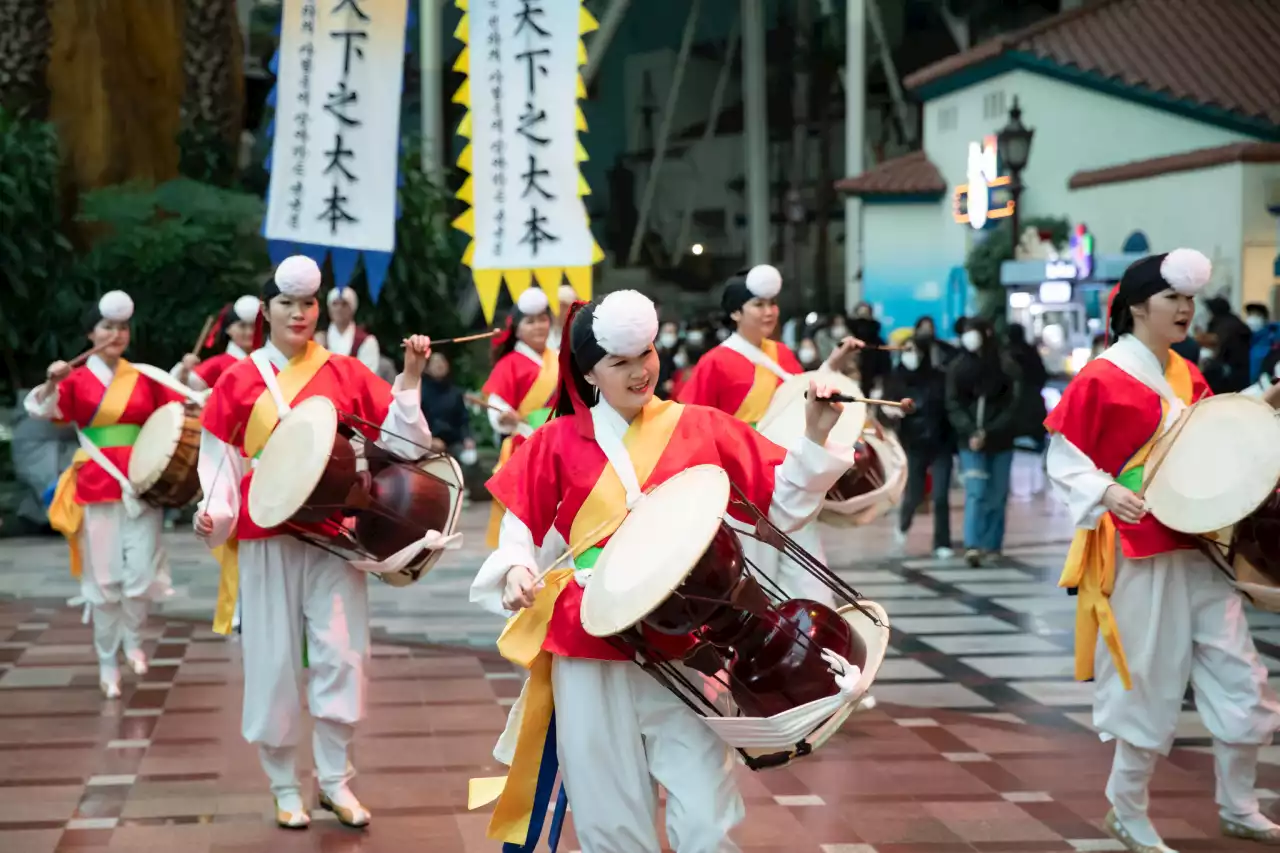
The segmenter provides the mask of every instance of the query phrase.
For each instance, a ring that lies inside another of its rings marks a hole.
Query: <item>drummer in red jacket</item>
[[[256,348],[255,335],[257,319],[260,312],[260,299],[254,295],[245,295],[223,308],[203,344],[203,350],[215,349],[221,341],[223,350],[202,361],[197,355],[188,355],[170,371],[175,378],[197,391],[202,391],[213,387],[224,371],[245,357]]]
[[[298,829],[310,823],[297,774],[297,746],[304,726],[298,684],[303,681],[304,641],[308,661],[307,704],[314,721],[313,751],[322,807],[335,813],[342,824],[361,828],[371,817],[347,785],[354,774],[348,757],[356,723],[364,716],[365,672],[369,643],[367,576],[330,552],[291,536],[283,529],[261,529],[246,510],[254,463],[284,412],[309,397],[326,396],[340,412],[382,427],[360,427],[365,438],[406,459],[419,458],[430,445],[431,435],[419,405],[419,380],[430,352],[429,339],[416,335],[406,340],[405,369],[392,386],[375,376],[359,359],[329,353],[312,340],[319,313],[320,270],[313,260],[297,255],[282,262],[262,292],[262,313],[271,333],[264,346],[230,368],[218,379],[204,411],[199,474],[204,497],[193,523],[198,536],[218,552],[223,571],[215,630],[228,631],[238,592],[245,617],[242,630],[244,677],[243,736],[256,746],[275,798],[277,824]]]
[[[81,595],[92,609],[95,649],[99,660],[100,688],[108,698],[120,697],[120,670],[116,659],[122,647],[130,668],[140,676],[149,669],[140,634],[152,602],[171,594],[169,563],[161,537],[163,512],[140,502],[127,477],[134,443],[147,419],[161,406],[180,398],[142,374],[122,357],[129,344],[134,303],[124,291],[110,291],[87,310],[83,325],[95,351],[82,366],[72,368],[64,361],[53,362],[47,370],[48,381],[32,390],[23,402],[30,416],[73,423],[80,448],[59,481],[49,511],[50,524],[65,535],[71,550],[71,572],[80,581]]]
[[[533,797],[545,749],[556,749],[582,853],[658,850],[656,782],[667,790],[667,836],[678,853],[737,850],[728,833],[744,816],[729,749],[683,702],[610,642],[587,634],[579,617],[584,585],[606,540],[641,493],[700,463],[721,466],[741,492],[783,530],[794,530],[818,511],[823,495],[854,462],[852,448],[826,444],[840,408],[816,398],[806,406],[807,433],[786,451],[765,439],[746,424],[716,409],[654,398],[660,363],[653,345],[659,326],[653,302],[636,291],[618,291],[593,304],[579,303],[568,319],[560,361],[557,415],[529,438],[487,486],[505,508],[498,549],[485,561],[472,585],[471,600],[499,614],[521,611],[499,642],[499,651],[531,667],[531,675],[507,729],[518,733],[513,755],[500,744],[495,756],[512,766],[488,836],[532,850],[543,822]],[[537,581],[538,551],[551,535],[575,545],[571,569],[552,571],[542,584]],[[742,522],[751,516],[731,506]]]

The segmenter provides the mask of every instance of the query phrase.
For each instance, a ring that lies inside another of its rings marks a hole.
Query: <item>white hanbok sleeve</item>
[[[1116,483],[1114,479],[1096,466],[1087,455],[1061,434],[1052,433],[1046,456],[1046,472],[1059,499],[1065,504],[1076,528],[1095,529],[1107,510],[1101,502],[1106,490]]]
[[[193,390],[198,392],[208,390],[209,386],[201,376],[193,370],[186,370],[184,379],[184,365],[180,362],[169,371],[169,375],[180,383]]]
[[[502,414],[513,410],[512,406],[498,394],[490,393],[485,401],[488,403],[487,414],[491,427],[495,433],[504,436],[509,435],[510,431],[500,423],[499,419]]]
[[[538,566],[538,552],[532,532],[513,512],[506,511],[501,521],[498,546],[483,563],[470,588],[470,601],[493,613],[509,617],[512,613],[503,607],[502,600],[507,574],[514,566],[522,566],[536,571]]]
[[[62,416],[58,406],[59,396],[57,384],[45,382],[29,391],[23,402],[24,408],[28,415],[34,418],[46,420],[61,420]]]
[[[828,442],[826,446],[821,446],[802,436],[788,452],[776,471],[773,494],[768,513],[769,520],[784,533],[798,530],[811,520],[820,510],[824,496],[853,465],[855,460],[853,448]]]
[[[210,549],[225,543],[235,528],[240,510],[240,486],[244,473],[244,461],[238,449],[220,440],[207,430],[202,430],[200,451],[198,461],[198,474],[203,494],[197,510],[209,515],[213,523],[213,532],[203,540]]]
[[[368,367],[373,372],[377,374],[380,368],[381,354],[378,341],[376,337],[372,335],[368,335],[354,354],[356,358]]]
[[[414,460],[420,459],[429,452],[432,436],[429,426],[421,408],[421,398],[419,389],[403,389],[403,374],[398,374],[392,387],[393,398],[386,417],[383,422],[378,444],[400,458]]]

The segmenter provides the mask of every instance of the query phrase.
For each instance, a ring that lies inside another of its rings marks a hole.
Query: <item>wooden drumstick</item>
[[[83,352],[68,362],[68,367],[73,368],[78,366],[88,360],[87,359],[112,345],[115,341],[114,334],[112,338]]]
[[[608,519],[599,525],[589,533],[583,536],[578,542],[571,546],[545,570],[535,576],[533,586],[540,584],[553,571],[580,550],[585,550],[583,546],[589,546],[612,525],[620,523],[631,511],[628,509]]]
[[[215,315],[208,315],[197,340],[193,348],[189,354],[193,356],[198,356],[203,347],[207,336],[215,320]]]
[[[431,346],[434,347],[440,345],[466,342],[484,339],[494,337],[502,332],[498,328],[487,332],[445,339],[431,341]],[[403,339],[401,345],[403,349],[407,344],[407,339]]]
[[[873,398],[855,397],[837,393],[817,399],[824,402],[861,403],[868,405],[877,405],[901,409],[907,414],[911,414],[916,408],[914,401],[910,398],[904,398],[898,401]],[[809,392],[805,391],[805,398],[810,399]]]

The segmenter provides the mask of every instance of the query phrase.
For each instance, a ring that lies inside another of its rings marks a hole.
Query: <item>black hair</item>
[[[1264,321],[1269,321],[1270,315],[1269,310],[1265,304],[1256,302],[1245,304],[1244,309],[1245,314],[1256,314],[1261,316]]]

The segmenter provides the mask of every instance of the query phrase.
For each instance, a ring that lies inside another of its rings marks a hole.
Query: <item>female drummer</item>
[[[776,301],[782,285],[781,273],[771,265],[760,265],[731,276],[722,291],[721,306],[736,331],[699,360],[679,395],[679,402],[711,406],[755,427],[767,410],[780,383],[804,370],[795,355],[785,344],[770,339],[777,327],[779,311]],[[752,563],[790,597],[811,599],[830,606],[834,603],[831,592],[815,580],[811,575],[768,545],[749,538],[743,544]],[[825,564],[825,559],[816,521],[795,533],[796,541]],[[845,337],[822,367],[835,371],[855,347],[855,339]]]
[[[204,349],[210,349],[218,345],[220,340],[223,344],[222,351],[203,361],[194,355],[187,355],[171,372],[177,380],[199,392],[213,387],[224,371],[244,358],[255,348],[255,335],[260,308],[260,299],[253,295],[245,295],[223,309],[204,343]]]
[[[132,447],[144,423],[158,407],[180,398],[141,374],[121,356],[129,344],[133,302],[125,292],[111,291],[86,310],[83,324],[93,352],[82,366],[72,368],[62,360],[49,365],[46,382],[29,392],[23,404],[31,416],[73,423],[80,448],[58,483],[49,512],[50,524],[68,539],[72,575],[80,580],[82,596],[92,610],[95,649],[99,660],[100,686],[106,698],[120,697],[120,672],[116,657],[122,648],[131,670],[142,675],[149,669],[140,634],[151,602],[171,594],[168,559],[161,537],[163,518],[161,510],[140,503],[127,477]]]
[[[691,710],[608,641],[588,636],[578,617],[583,585],[605,539],[643,488],[655,486],[695,464],[718,464],[745,496],[783,530],[795,529],[818,511],[823,495],[854,462],[852,448],[825,445],[840,406],[815,400],[808,404],[806,437],[786,451],[758,435],[747,424],[712,408],[655,399],[659,360],[653,345],[659,326],[653,302],[635,291],[618,291],[596,304],[577,304],[567,321],[555,418],[530,438],[487,486],[505,507],[499,548],[484,562],[472,587],[471,599],[499,614],[533,607],[510,624],[499,648],[516,659],[511,643],[534,637],[524,650],[534,654],[512,767],[489,836],[523,845],[532,807],[529,797],[547,732],[546,717],[554,701],[556,749],[583,853],[624,850],[657,851],[655,781],[667,789],[668,837],[678,853],[738,850],[727,834],[744,817],[729,750]],[[536,584],[537,549],[553,533],[575,546],[574,568]]]
[[[1158,755],[1170,752],[1188,679],[1205,725],[1213,735],[1221,829],[1224,835],[1280,844],[1280,828],[1261,814],[1254,788],[1259,745],[1268,744],[1280,722],[1280,708],[1254,646],[1238,592],[1189,537],[1170,530],[1148,513],[1138,493],[1152,444],[1187,406],[1210,393],[1199,370],[1170,349],[1185,337],[1194,312],[1193,298],[1210,279],[1210,261],[1196,250],[1182,249],[1141,259],[1127,269],[1114,296],[1109,319],[1114,343],[1077,375],[1045,423],[1052,435],[1047,457],[1047,473],[1079,528],[1059,585],[1077,590],[1076,677],[1095,680],[1094,723],[1103,739],[1117,742],[1106,794],[1113,807],[1106,819],[1107,829],[1133,851],[1167,851],[1148,816],[1148,786]],[[1273,407],[1280,399],[1280,389],[1266,394]]]
[[[366,438],[405,458],[421,458],[432,438],[419,406],[419,381],[430,350],[428,338],[415,335],[406,342],[405,370],[390,387],[356,358],[331,354],[312,341],[319,312],[320,269],[311,259],[297,255],[283,261],[263,290],[262,309],[271,335],[263,347],[227,370],[216,384],[204,411],[199,474],[204,497],[194,521],[196,533],[211,547],[232,545],[230,559],[224,559],[218,618],[228,624],[238,587],[244,618],[242,633],[245,684],[242,735],[256,745],[276,801],[278,825],[294,829],[310,823],[297,776],[296,749],[303,725],[298,689],[306,644],[308,708],[314,720],[313,750],[320,791],[319,804],[348,826],[368,825],[371,816],[347,786],[353,774],[348,756],[355,725],[364,715],[365,667],[369,644],[366,576],[336,556],[277,530],[256,527],[245,509],[255,459],[278,422],[280,409],[314,396],[328,397],[339,411],[383,427],[362,429]]]
[[[559,374],[557,351],[548,345],[552,324],[547,295],[540,289],[532,286],[519,296],[508,319],[508,328],[494,342],[494,367],[482,390],[487,399],[490,422],[495,432],[503,437],[499,460],[494,472],[500,470],[529,433],[544,423],[550,414],[549,401],[555,392]],[[503,510],[499,502],[492,506],[487,545],[491,548],[497,547],[499,528]]]

